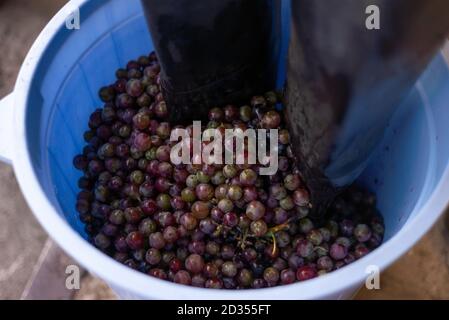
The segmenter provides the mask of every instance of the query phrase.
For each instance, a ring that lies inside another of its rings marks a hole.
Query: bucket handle
[[[12,157],[13,149],[12,151],[13,119],[13,92],[0,100],[0,160],[8,164],[12,164]]]

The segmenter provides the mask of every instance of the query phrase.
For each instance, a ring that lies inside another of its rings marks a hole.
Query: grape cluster
[[[278,141],[279,169],[275,175],[263,176],[258,173],[263,165],[171,164],[170,153],[174,143],[170,138],[171,130],[184,127],[190,134],[193,126],[174,125],[168,122],[168,109],[161,92],[159,75],[160,69],[155,53],[127,63],[126,69],[118,69],[115,83],[100,90],[99,95],[105,106],[91,114],[84,138],[87,143],[82,153],[74,158],[74,166],[84,173],[78,182],[80,190],[77,199],[76,208],[90,240],[96,247],[125,265],[155,277],[181,284],[199,287],[232,289],[259,288],[290,284],[323,275],[351,263],[367,254],[381,244],[384,232],[383,220],[377,209],[374,195],[352,187],[337,199],[325,217],[317,220],[309,217],[309,194],[304,185],[291,150],[289,136],[279,112],[280,98],[278,93],[272,92],[252,98],[249,104],[239,108],[231,105],[210,110],[208,124],[202,128],[228,129],[237,128],[243,129],[251,128],[279,129]]]

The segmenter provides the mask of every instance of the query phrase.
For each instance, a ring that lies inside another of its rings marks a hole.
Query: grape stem
[[[285,223],[275,226],[269,229],[266,235],[264,236],[271,236],[271,234],[274,234],[280,231],[287,230],[291,221],[291,219],[288,219]]]

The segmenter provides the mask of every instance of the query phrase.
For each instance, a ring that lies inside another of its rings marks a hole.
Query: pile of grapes
[[[188,164],[172,165],[169,153],[176,142],[170,141],[171,130],[183,128],[192,134],[192,126],[183,126],[168,122],[169,109],[164,101],[160,86],[160,68],[155,53],[127,63],[127,68],[116,71],[117,81],[98,92],[105,106],[93,112],[88,123],[90,129],[84,135],[86,144],[82,153],[74,158],[74,166],[84,173],[78,182],[80,190],[76,206],[89,238],[96,247],[125,265],[155,277],[181,284],[207,288],[228,289],[263,288],[303,281],[332,272],[366,255],[382,243],[384,231],[383,219],[376,209],[375,196],[355,187],[349,189],[336,200],[324,218],[316,219],[309,217],[310,205],[308,192],[303,183],[290,146],[289,135],[281,115],[279,94],[274,92],[252,98],[248,105],[238,107],[232,105],[210,109],[208,122],[202,129],[278,129],[278,151],[279,167],[277,173],[270,176],[259,175],[262,164],[220,164]]]

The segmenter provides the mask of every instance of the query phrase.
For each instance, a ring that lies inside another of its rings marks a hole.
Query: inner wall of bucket
[[[77,181],[82,174],[72,167],[72,159],[84,148],[83,134],[87,129],[88,116],[102,104],[97,94],[99,88],[115,81],[115,70],[126,65],[127,61],[148,53],[153,49],[139,0],[100,0],[87,2],[81,9],[81,30],[67,30],[63,25],[47,49],[34,77],[27,107],[27,134],[28,146],[34,168],[47,195],[57,210],[76,231],[85,236],[84,228],[75,209],[76,196],[78,192]],[[384,140],[372,157],[370,164],[358,181],[378,195],[378,208],[386,219],[386,239],[391,238],[409,219],[413,219],[435,188],[448,164],[449,152],[449,132],[446,128],[449,109],[444,105],[449,99],[449,73],[443,57],[437,57],[429,67],[407,100],[400,106],[386,133]],[[289,33],[289,2],[283,0],[283,43],[280,60],[279,85],[285,80],[285,62],[287,53]]]

